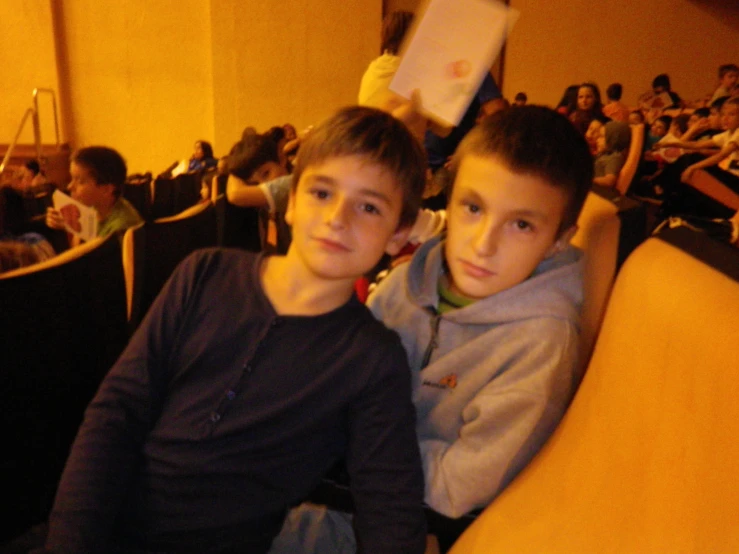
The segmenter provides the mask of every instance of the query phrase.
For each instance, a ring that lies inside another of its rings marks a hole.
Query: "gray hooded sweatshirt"
[[[443,270],[443,241],[437,237],[423,244],[408,263],[393,270],[370,297],[368,303],[375,316],[400,335],[408,356],[413,378],[413,398],[417,411],[417,428],[426,479],[425,500],[435,510],[450,517],[457,517],[490,503],[528,463],[552,433],[565,412],[578,384],[576,374],[582,287],[581,251],[571,247],[541,262],[530,278],[511,288],[442,315],[437,315],[439,278]]]

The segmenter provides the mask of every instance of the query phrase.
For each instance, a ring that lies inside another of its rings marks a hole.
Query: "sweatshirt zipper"
[[[428,365],[434,349],[438,348],[438,333],[441,317],[434,309],[431,313],[431,318],[429,322],[431,329],[431,336],[425,351],[421,367],[421,370],[425,369]]]

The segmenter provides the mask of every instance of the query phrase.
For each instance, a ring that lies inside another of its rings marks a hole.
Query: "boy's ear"
[[[546,255],[547,258],[552,256],[566,249],[569,245],[571,240],[574,236],[578,230],[578,226],[575,224],[570,227],[561,233],[557,239],[552,245],[547,252]]]
[[[399,253],[406,244],[409,236],[412,229],[412,225],[405,225],[398,228],[390,238],[386,246],[385,251],[388,255],[393,256]]]

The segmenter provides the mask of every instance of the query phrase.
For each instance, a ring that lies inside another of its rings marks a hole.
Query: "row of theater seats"
[[[123,196],[136,207],[142,217],[147,221],[173,216],[198,203],[201,198],[200,194],[201,184],[204,174],[203,170],[180,174],[175,177],[161,175],[153,179],[151,173],[137,174],[132,175],[127,178]]]
[[[65,460],[85,408],[102,378],[125,346],[132,331],[137,327],[151,303],[177,264],[196,248],[221,245],[256,250],[260,247],[256,210],[231,206],[222,195],[216,201],[199,204],[176,216],[147,222],[129,230],[123,235],[97,239],[65,252],[46,262],[0,275],[0,349],[2,356],[0,375],[0,402],[3,406],[1,421],[5,433],[4,454],[0,459],[0,487],[5,501],[0,504],[0,543],[46,517]]]

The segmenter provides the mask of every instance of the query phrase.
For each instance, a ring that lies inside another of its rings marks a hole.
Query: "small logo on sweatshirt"
[[[438,383],[433,381],[425,380],[423,381],[423,385],[441,389],[454,389],[457,385],[457,376],[454,372],[440,379]]]

